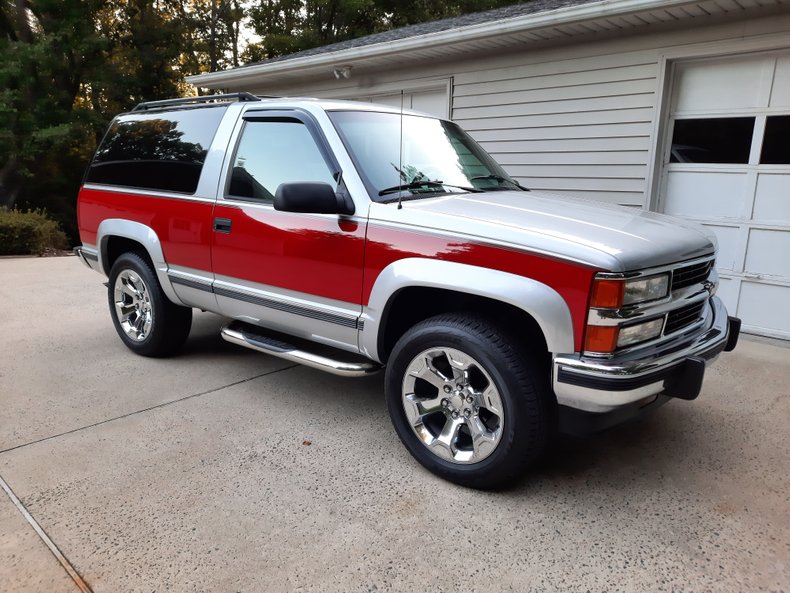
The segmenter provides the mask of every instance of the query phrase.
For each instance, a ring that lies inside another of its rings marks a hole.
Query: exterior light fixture
[[[343,66],[338,66],[333,69],[333,72],[335,79],[339,80],[346,79],[350,79],[352,66],[348,65]]]

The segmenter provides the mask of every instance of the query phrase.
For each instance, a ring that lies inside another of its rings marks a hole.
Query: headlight
[[[625,281],[623,304],[631,304],[660,299],[667,296],[669,287],[669,274],[662,274],[654,276],[629,280]]]
[[[654,319],[654,320],[638,324],[620,328],[619,335],[617,341],[617,348],[629,345],[638,343],[652,339],[660,335],[663,327],[664,318]]]
[[[599,308],[618,309],[624,305],[640,303],[663,298],[669,294],[669,273],[627,280],[600,278],[594,280],[590,307]]]

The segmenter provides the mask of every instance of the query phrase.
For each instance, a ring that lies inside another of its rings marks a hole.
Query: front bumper
[[[693,400],[699,393],[706,365],[713,361],[721,352],[735,347],[740,329],[740,319],[727,316],[727,311],[720,299],[714,296],[710,300],[710,308],[704,326],[694,334],[624,360],[614,357],[610,359],[598,359],[575,354],[554,356],[552,370],[553,386],[559,406],[600,414],[616,411],[621,408],[639,408],[655,401],[659,395]]]

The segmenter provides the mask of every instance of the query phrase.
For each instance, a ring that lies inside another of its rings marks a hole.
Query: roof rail
[[[262,98],[247,92],[240,92],[236,93],[208,95],[192,97],[170,99],[142,102],[135,106],[131,111],[142,111],[173,106],[187,105],[220,101],[260,101]]]

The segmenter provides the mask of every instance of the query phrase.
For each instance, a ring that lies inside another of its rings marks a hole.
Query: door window
[[[270,121],[246,121],[233,161],[228,192],[230,197],[258,200],[264,202],[272,202],[279,184],[293,182],[323,182],[335,186],[333,175],[310,132],[301,121],[288,119],[279,119]]]

